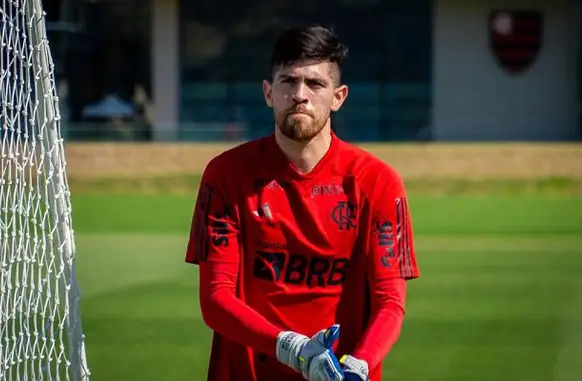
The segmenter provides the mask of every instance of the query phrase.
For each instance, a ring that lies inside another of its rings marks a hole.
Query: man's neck
[[[275,139],[279,147],[291,163],[296,167],[297,171],[303,174],[307,174],[315,167],[328,151],[331,145],[332,137],[330,128],[326,125],[317,136],[310,140],[305,142],[298,142],[288,138],[280,132],[278,128],[275,129]]]

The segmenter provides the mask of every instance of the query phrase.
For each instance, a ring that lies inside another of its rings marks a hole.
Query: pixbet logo
[[[326,196],[343,194],[344,192],[342,185],[338,184],[318,184],[312,186],[311,191],[311,198],[315,198],[319,196]]]

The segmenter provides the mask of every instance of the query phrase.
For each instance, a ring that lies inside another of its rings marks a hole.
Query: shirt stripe
[[[407,197],[396,198],[396,221],[397,227],[398,249],[398,257],[400,273],[401,277],[407,278],[412,276],[412,264],[411,257],[410,236],[409,215]]]
[[[195,215],[195,226],[194,239],[195,251],[194,255],[195,261],[204,261],[207,259],[209,252],[209,233],[208,229],[209,223],[209,211],[212,199],[212,193],[208,185],[204,185],[201,189],[198,197]]]

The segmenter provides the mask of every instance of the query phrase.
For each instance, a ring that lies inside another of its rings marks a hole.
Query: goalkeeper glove
[[[367,362],[363,360],[360,360],[352,356],[348,355],[343,355],[340,361],[343,366],[344,375],[344,381],[369,381],[369,370]]]
[[[280,333],[277,339],[276,357],[282,363],[301,373],[305,379],[312,381],[339,381],[343,380],[343,372],[339,363],[331,348],[339,336],[339,325],[334,325],[326,330],[322,330],[315,334],[311,339],[301,334],[290,331],[285,331]]]

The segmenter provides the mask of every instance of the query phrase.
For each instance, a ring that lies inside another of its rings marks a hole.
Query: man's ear
[[[335,112],[339,110],[342,106],[348,95],[348,89],[347,85],[342,85],[334,89],[334,96],[331,107],[331,111]]]
[[[272,90],[272,86],[271,82],[267,80],[263,80],[263,92],[265,101],[268,106],[268,107],[272,108],[273,107]]]

